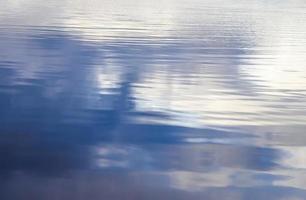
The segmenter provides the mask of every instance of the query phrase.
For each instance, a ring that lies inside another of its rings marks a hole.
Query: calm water
[[[9,200],[172,200],[306,200],[306,0],[115,0],[111,1],[103,0],[0,0],[0,200]]]

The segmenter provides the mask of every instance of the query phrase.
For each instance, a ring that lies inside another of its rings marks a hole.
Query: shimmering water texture
[[[306,1],[302,0],[90,0],[0,0],[0,200],[302,200],[306,198]]]

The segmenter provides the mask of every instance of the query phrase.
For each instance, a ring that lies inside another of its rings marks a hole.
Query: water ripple
[[[68,0],[47,2],[40,0],[23,1],[19,0],[1,0],[0,6],[0,200],[25,199],[189,199],[227,200],[250,199],[306,199],[305,169],[306,75],[306,5],[304,1],[220,0],[204,0],[124,1]]]

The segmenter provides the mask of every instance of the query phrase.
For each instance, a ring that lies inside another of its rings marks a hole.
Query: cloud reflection
[[[183,0],[177,1],[150,2],[60,1],[46,3],[39,1],[3,1],[6,7],[0,8],[1,35],[0,56],[0,199],[102,199],[213,199],[301,199],[305,198],[304,163],[305,90],[304,63],[306,26],[299,19],[305,17],[303,2],[273,4],[260,1],[227,1],[216,8],[217,2],[193,0],[187,3]],[[19,11],[14,15],[13,10]]]

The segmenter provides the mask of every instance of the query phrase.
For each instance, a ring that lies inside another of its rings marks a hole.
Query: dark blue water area
[[[75,199],[79,200],[122,199],[136,200],[164,199],[191,200],[299,200],[306,199],[306,137],[305,132],[306,122],[306,56],[306,27],[302,19],[306,19],[306,4],[301,1],[264,2],[259,0],[214,2],[209,0],[147,1],[141,2],[134,0],[126,2],[120,0],[112,2],[102,1],[8,1],[4,0],[0,5],[0,200],[34,199],[51,200]]]

